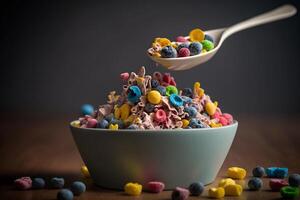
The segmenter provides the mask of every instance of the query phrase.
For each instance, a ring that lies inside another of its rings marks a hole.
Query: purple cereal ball
[[[96,127],[98,122],[97,121],[96,119],[90,118],[87,120],[87,124],[86,127],[89,128],[95,128]]]
[[[181,57],[186,57],[190,56],[190,52],[188,48],[181,48],[178,52],[178,56]]]
[[[179,36],[176,38],[176,42],[188,42],[188,40],[184,38],[186,37],[182,36]]]

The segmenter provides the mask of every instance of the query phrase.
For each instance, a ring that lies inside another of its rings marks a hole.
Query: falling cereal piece
[[[132,196],[139,196],[141,194],[142,190],[142,185],[141,185],[137,183],[127,183],[124,187],[125,193]]]
[[[208,190],[208,194],[210,198],[217,198],[215,199],[223,198],[225,195],[225,191],[223,187],[218,187],[216,188],[211,188]]]
[[[235,179],[239,179],[241,180],[245,178],[246,174],[247,173],[245,169],[238,167],[230,167],[229,169],[228,167],[227,174],[229,178],[231,178]]]
[[[85,166],[85,165],[81,167],[81,172],[85,178],[90,178],[91,177],[88,169],[87,166]]]

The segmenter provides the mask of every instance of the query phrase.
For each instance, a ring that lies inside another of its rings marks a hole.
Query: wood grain
[[[61,117],[23,115],[22,118],[16,119],[15,115],[1,115],[0,154],[1,158],[0,171],[0,199],[55,199],[57,190],[46,189],[42,190],[18,191],[14,189],[12,183],[14,178],[25,175],[45,177],[47,180],[54,176],[61,176],[66,178],[67,187],[72,181],[82,179],[79,169],[83,164],[72,138],[68,128],[69,116]],[[219,179],[225,176],[226,169],[231,166],[240,166],[246,168],[250,173],[252,168],[258,165],[265,166],[281,166],[288,167],[291,172],[300,173],[300,147],[299,143],[300,139],[300,117],[282,116],[238,116],[239,126],[237,134],[231,149],[225,161],[217,179],[214,183],[206,188],[216,185]],[[144,193],[139,197],[134,198],[126,195],[121,191],[106,190],[93,185],[91,180],[83,180],[87,183],[88,191],[75,199],[110,199],[114,200],[119,199],[170,199],[171,191],[166,191],[160,194],[156,194]],[[264,177],[264,188],[258,192],[247,191],[246,189],[241,197],[236,197],[233,199],[280,199],[280,194],[276,192],[270,192],[268,185],[268,179]],[[201,197],[191,197],[188,199],[207,199],[207,189]],[[248,178],[240,183],[246,188]],[[231,199],[234,197],[225,197],[225,199]]]

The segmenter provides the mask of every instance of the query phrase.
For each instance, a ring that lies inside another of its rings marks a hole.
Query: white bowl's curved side
[[[166,185],[166,189],[171,189],[177,186],[187,187],[191,182],[200,181],[206,184],[213,182],[226,157],[234,138],[238,126],[237,122],[230,126],[221,128],[189,130],[185,129],[181,130],[163,132],[155,131],[130,131],[122,133],[119,131],[114,132],[102,130],[76,128],[71,126],[72,133],[82,158],[88,167],[94,182],[98,185],[106,188],[123,189],[124,184],[128,182],[138,182],[144,185],[150,181],[163,181]]]

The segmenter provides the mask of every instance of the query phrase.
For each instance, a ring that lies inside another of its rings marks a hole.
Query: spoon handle
[[[256,26],[275,21],[287,18],[293,16],[297,11],[296,7],[292,5],[288,4],[286,4],[268,12],[259,15],[249,19],[236,24],[226,29],[226,30],[223,34],[222,38],[220,42],[222,42],[228,37],[233,34],[242,30]]]

